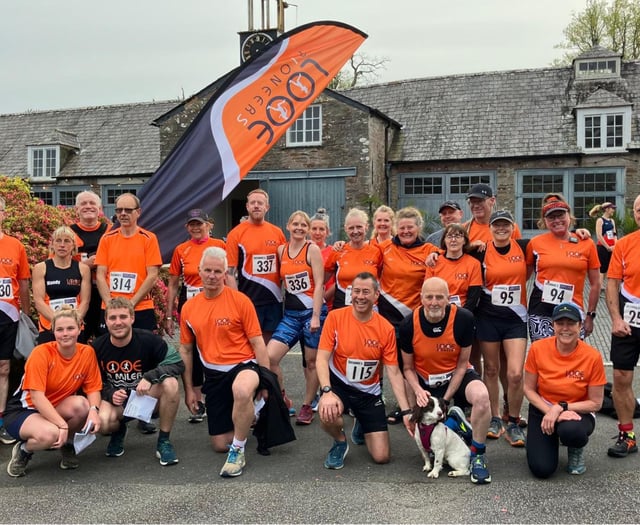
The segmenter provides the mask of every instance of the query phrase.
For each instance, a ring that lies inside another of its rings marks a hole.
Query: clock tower
[[[248,4],[248,31],[243,31],[238,33],[240,38],[240,61],[243,63],[257,55],[261,52],[262,48],[270,43],[280,34],[284,31],[284,9],[289,6],[282,0],[258,0],[260,4],[260,24],[254,23],[254,3],[256,0],[247,0]],[[276,27],[271,24],[272,16],[277,22]]]

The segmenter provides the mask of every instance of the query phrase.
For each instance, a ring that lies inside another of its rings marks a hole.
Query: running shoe
[[[470,478],[472,483],[479,484],[486,484],[491,482],[491,476],[488,469],[484,454],[479,454],[471,457],[471,473]]]
[[[137,427],[140,432],[147,435],[156,433],[157,429],[156,425],[150,422],[139,420],[137,424]]]
[[[620,431],[615,445],[608,449],[608,455],[611,457],[618,457],[620,458],[625,457],[629,454],[634,453],[638,451],[634,432],[624,432]]]
[[[311,404],[311,409],[312,407],[313,412],[317,412],[318,408],[318,404],[320,399],[320,394],[318,393],[317,392]]]
[[[156,452],[156,456],[160,461],[160,465],[164,466],[176,464],[179,462],[174,448],[171,443],[168,439],[158,440]]]
[[[498,439],[504,432],[502,421],[500,417],[495,416],[491,418],[491,419],[487,434],[487,437],[493,439]]]
[[[568,458],[567,473],[574,475],[579,475],[583,474],[586,470],[585,462],[584,457],[584,447],[568,447]]]
[[[0,428],[0,441],[2,444],[9,445],[16,443],[17,440],[10,435],[4,426],[3,426],[1,427]]]
[[[505,434],[505,439],[510,443],[512,447],[524,447],[526,439],[524,432],[516,423],[508,423]]]
[[[76,455],[74,445],[69,443],[66,443],[60,448],[62,457],[60,462],[59,467],[64,470],[68,470],[77,469],[79,466],[79,461]]]
[[[335,441],[327,456],[324,464],[325,468],[330,469],[342,469],[344,466],[344,460],[349,450],[349,446],[346,437],[343,432],[344,441]]]
[[[26,475],[26,468],[34,453],[25,452],[21,447],[24,442],[18,441],[14,446],[12,450],[11,458],[7,466],[7,472],[10,477],[20,477]]]
[[[445,425],[461,437],[468,447],[470,446],[472,441],[472,426],[466,418],[463,410],[457,406],[452,406],[448,412],[448,416],[445,422]]]
[[[124,446],[124,442],[127,431],[127,426],[122,420],[120,423],[120,428],[114,432],[112,432],[105,454],[108,457],[119,457],[123,455],[125,451]]]
[[[505,424],[509,422],[509,408],[508,404],[505,399],[503,406],[503,408],[502,419]],[[526,418],[519,416],[517,425],[521,427],[522,428],[526,428],[528,423],[527,422]]]
[[[365,435],[362,427],[358,419],[354,417],[353,422],[353,426],[351,434],[351,438],[352,442],[356,445],[363,445],[365,442]]]
[[[296,425],[307,425],[311,424],[314,418],[314,413],[310,405],[304,404],[301,408],[299,413],[296,419]]]
[[[195,414],[190,414],[188,420],[189,423],[195,424],[203,422],[203,421],[206,416],[206,409],[204,403],[198,400],[198,409]]]
[[[220,472],[220,477],[235,477],[241,475],[246,464],[244,451],[237,447],[230,445],[227,459]]]

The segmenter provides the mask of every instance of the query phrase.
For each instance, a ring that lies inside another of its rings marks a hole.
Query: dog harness
[[[432,452],[431,445],[431,436],[435,427],[439,423],[426,424],[418,423],[418,428],[421,441],[422,445],[427,452]],[[446,433],[446,426],[445,431]]]

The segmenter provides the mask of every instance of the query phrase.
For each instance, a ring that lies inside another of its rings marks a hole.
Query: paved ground
[[[12,480],[3,472],[12,447],[0,446],[0,500],[2,504],[2,522],[21,523],[208,523],[212,522],[259,523],[622,523],[638,522],[640,499],[639,453],[623,460],[607,458],[606,451],[616,433],[615,420],[601,416],[587,452],[587,471],[582,477],[565,474],[566,454],[563,449],[560,470],[551,480],[538,481],[529,474],[522,449],[513,449],[502,439],[487,446],[493,482],[485,486],[473,486],[468,479],[441,478],[436,480],[426,479],[417,449],[401,426],[390,427],[393,451],[392,463],[383,466],[372,464],[364,447],[351,446],[344,470],[330,471],[323,468],[323,460],[331,442],[315,421],[309,427],[296,427],[297,442],[272,449],[271,457],[259,456],[255,451],[256,442],[252,438],[248,447],[248,465],[244,476],[227,480],[217,476],[225,457],[210,450],[205,425],[188,425],[186,409],[182,406],[172,437],[180,457],[180,464],[162,468],[154,456],[155,436],[142,436],[134,428],[128,433],[125,456],[107,459],[104,455],[107,439],[102,437],[80,456],[82,466],[74,472],[58,469],[59,455],[56,451],[39,452],[32,460],[27,477]],[[299,403],[303,387],[299,354],[292,353],[283,360],[290,395]]]

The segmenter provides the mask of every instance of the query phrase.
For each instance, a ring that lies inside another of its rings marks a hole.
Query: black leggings
[[[580,448],[585,446],[595,427],[595,418],[590,414],[580,414],[581,419],[573,421],[563,421],[556,424],[555,432],[551,435],[544,434],[541,429],[541,425],[544,414],[534,406],[530,404],[526,446],[527,461],[529,468],[533,475],[539,478],[548,478],[557,470],[559,454],[559,443],[568,447]]]

